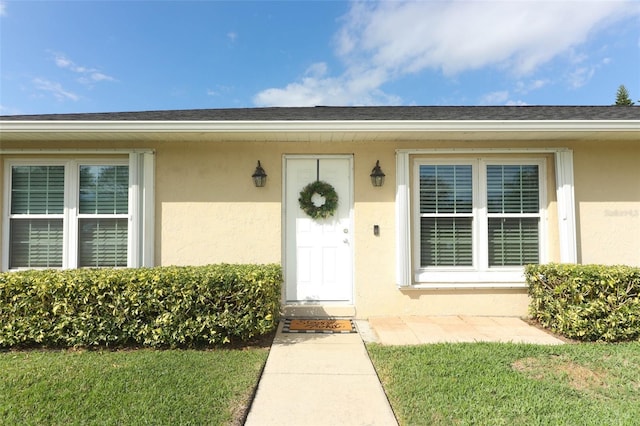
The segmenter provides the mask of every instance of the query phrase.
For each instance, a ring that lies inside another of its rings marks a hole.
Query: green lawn
[[[64,425],[85,424],[98,425],[138,425],[142,424],[163,425],[220,425],[239,424],[242,420],[250,398],[268,354],[268,349],[256,347],[243,349],[185,350],[61,351],[18,351],[0,352],[0,424],[15,425]]]
[[[640,343],[610,344],[570,344],[558,346],[544,346],[513,344],[476,343],[472,344],[447,344],[393,347],[374,344],[368,345],[369,352],[401,425],[637,425],[640,420]]]

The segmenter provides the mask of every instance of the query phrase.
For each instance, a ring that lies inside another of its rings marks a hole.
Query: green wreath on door
[[[326,182],[318,180],[305,186],[301,192],[298,200],[301,209],[309,216],[314,219],[325,219],[334,215],[338,205],[338,196],[333,186]]]

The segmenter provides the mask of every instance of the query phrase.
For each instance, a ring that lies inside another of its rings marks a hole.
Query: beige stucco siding
[[[330,137],[282,142],[200,140],[172,137],[153,141],[86,142],[80,141],[56,143],[56,148],[77,149],[153,149],[155,153],[155,264],[160,265],[196,265],[212,263],[283,263],[283,156],[290,154],[351,154],[354,160],[353,195],[354,304],[357,316],[365,318],[370,316],[404,314],[526,315],[528,300],[525,288],[509,289],[397,289],[395,276],[396,256],[396,149],[510,148],[516,145],[507,141],[478,141],[332,142]],[[568,147],[574,151],[574,166],[578,260],[582,263],[621,263],[640,266],[640,147],[637,142],[527,141],[519,140],[517,148],[551,148]],[[546,194],[547,260],[557,262],[560,258],[554,158],[552,154],[530,154],[545,159],[547,175]],[[267,187],[255,188],[250,178],[259,159],[268,175]],[[379,189],[371,185],[369,175],[377,159],[386,175],[385,185]],[[47,143],[7,144],[2,149],[47,148]],[[0,156],[0,188],[6,189],[2,171],[5,156]],[[373,226],[379,225],[380,235],[374,235]]]
[[[224,144],[169,143],[157,148],[156,155],[156,259],[157,264],[198,265],[212,263],[279,263],[281,259],[281,211],[280,207],[281,189],[280,156],[264,150],[260,144]],[[254,188],[251,177],[259,159],[264,166],[268,175],[267,187]]]
[[[4,168],[4,162],[3,155],[0,155],[0,215],[4,215],[5,192],[5,188],[4,175],[5,175]],[[4,217],[0,219],[0,255],[2,250],[4,250],[2,243],[4,240],[4,231],[3,227],[4,223]]]
[[[575,144],[574,153],[575,196],[578,233],[579,263],[622,264],[640,266],[640,145],[636,142],[600,141],[602,142]]]
[[[216,144],[180,143],[165,144],[156,152],[156,204],[158,211],[156,222],[157,233],[156,258],[159,264],[196,264],[226,262],[255,262],[262,263],[282,261],[282,178],[283,156],[287,154],[350,154],[367,147],[351,145],[232,142]],[[391,216],[387,213],[382,220],[378,211],[375,222],[382,227],[393,245],[393,190],[388,191],[393,183],[393,177],[389,176],[390,185],[385,188],[371,188],[369,176],[376,157],[364,152],[361,159],[354,162],[355,223],[356,247],[359,243],[358,236],[365,232],[365,221],[357,220],[358,212],[369,210],[361,207],[380,201],[376,195],[384,194]],[[265,188],[254,188],[251,176],[259,159],[268,176]],[[393,166],[394,152],[391,148],[386,155],[389,168]],[[372,236],[373,221],[368,227]]]
[[[282,213],[281,209],[283,156],[299,154],[354,154],[354,242],[354,301],[357,316],[404,314],[455,314],[464,312],[480,315],[525,315],[528,301],[525,289],[497,290],[459,289],[446,291],[430,290],[398,289],[395,282],[395,153],[397,148],[418,146],[422,149],[451,146],[451,142],[395,144],[382,142],[368,143],[274,143],[235,142],[211,144],[191,143],[166,143],[157,148],[156,160],[157,248],[156,257],[159,264],[198,264],[224,262],[283,262]],[[543,155],[547,161],[547,170],[550,178],[547,193],[549,256],[557,261],[557,236],[553,156]],[[255,188],[250,178],[258,159],[269,176],[266,188]],[[369,175],[377,159],[388,177],[382,189],[371,186]],[[379,225],[379,236],[374,235],[373,226]],[[469,145],[461,142],[453,145],[464,147]]]

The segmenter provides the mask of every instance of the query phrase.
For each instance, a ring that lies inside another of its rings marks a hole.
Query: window
[[[63,247],[64,189],[64,166],[44,166],[13,166],[11,170],[11,194],[10,211],[11,215],[9,233],[10,247],[9,268],[33,268],[62,267]]]
[[[152,181],[153,176],[149,171],[145,176],[144,165],[147,160],[147,169],[152,169],[152,155],[134,153],[123,159],[51,160],[7,160],[5,167],[5,222],[3,245],[5,254],[2,258],[3,269],[99,267],[121,267],[147,265],[152,264],[152,193],[144,183]]]
[[[473,210],[472,165],[421,165],[419,170],[420,178],[420,225],[421,267],[442,266],[472,266],[472,232]]]
[[[487,181],[488,250],[489,266],[519,266],[530,263],[538,263],[539,259],[540,188],[538,165],[486,165]]]
[[[415,281],[420,282],[455,282],[518,281],[522,274],[522,265],[540,262],[543,243],[542,220],[544,208],[544,160],[509,160],[501,161],[490,158],[435,161],[416,160],[414,167],[415,230],[414,249]]]
[[[92,166],[80,165],[78,224],[78,265],[82,267],[89,266],[127,266],[128,204],[128,188],[129,184],[128,167],[123,165],[117,166],[96,165]]]

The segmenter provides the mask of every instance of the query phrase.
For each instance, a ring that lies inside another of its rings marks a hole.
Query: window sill
[[[471,289],[522,289],[527,287],[523,268],[512,268],[496,269],[488,271],[475,271],[471,270],[463,271],[444,270],[434,271],[436,270],[427,271],[423,270],[415,275],[413,284],[404,288],[410,289],[423,290],[440,289],[460,290]]]
[[[441,283],[432,282],[428,283],[417,283],[404,287],[398,287],[402,290],[412,291],[429,290],[466,290],[489,289],[519,289],[517,290],[527,289],[527,284],[524,282],[512,282],[508,283],[500,282],[469,282],[447,283]]]
[[[464,285],[479,284],[477,285],[488,284],[500,286],[504,284],[511,286],[519,284],[522,285],[525,283],[524,267],[517,267],[515,268],[497,268],[490,270],[446,270],[442,269],[438,270],[421,270],[414,274],[414,285],[429,284],[433,283],[442,284]]]

